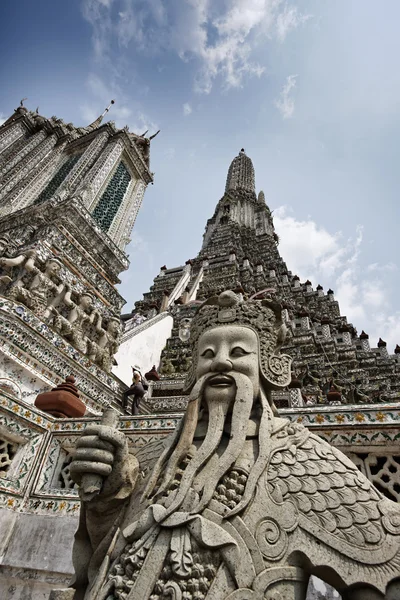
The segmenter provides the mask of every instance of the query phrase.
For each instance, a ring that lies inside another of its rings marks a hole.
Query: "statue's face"
[[[58,274],[60,270],[60,266],[58,263],[51,261],[47,264],[46,268],[47,274],[50,276],[54,276]]]
[[[120,330],[120,326],[118,322],[113,320],[109,322],[108,326],[108,330],[110,334],[116,335]]]
[[[91,308],[92,300],[91,296],[83,295],[80,300],[80,304],[82,308],[87,309]]]
[[[200,338],[198,344],[198,359],[196,373],[197,379],[206,374],[215,374],[206,382],[205,395],[212,394],[212,400],[228,398],[233,399],[236,389],[234,381],[229,375],[235,372],[243,374],[249,378],[253,385],[255,398],[259,395],[259,349],[257,336],[253,330],[245,327],[228,325],[215,328],[204,333]]]

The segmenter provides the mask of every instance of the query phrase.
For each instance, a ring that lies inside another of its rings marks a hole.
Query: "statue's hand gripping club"
[[[87,502],[93,499],[101,493],[102,496],[111,494],[117,491],[121,484],[121,475],[122,467],[128,456],[128,448],[126,436],[116,429],[118,422],[118,415],[113,409],[106,409],[101,420],[101,424],[88,426],[77,442],[76,449],[70,468],[71,477],[80,487],[79,492],[82,500]]]

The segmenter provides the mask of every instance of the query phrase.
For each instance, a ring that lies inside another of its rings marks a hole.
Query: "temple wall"
[[[130,385],[132,381],[132,366],[137,365],[141,367],[143,373],[149,371],[154,364],[158,367],[160,361],[161,353],[167,341],[171,334],[173,325],[173,318],[168,314],[157,316],[144,322],[140,325],[124,334],[123,340],[115,357],[118,365],[113,368],[113,373],[126,384]]]
[[[45,377],[41,378],[35,375],[15,360],[9,357],[4,354],[0,354],[0,389],[7,390],[12,390],[20,398],[29,403],[33,404],[38,394],[47,391],[53,386],[53,382]]]
[[[66,587],[70,581],[73,573],[72,558],[72,551],[73,537],[78,524],[78,516],[70,517],[64,516],[56,519],[52,516],[18,513],[12,512],[6,509],[0,509],[0,529],[2,533],[0,545],[0,598],[15,600],[47,600],[51,589],[58,587]]]

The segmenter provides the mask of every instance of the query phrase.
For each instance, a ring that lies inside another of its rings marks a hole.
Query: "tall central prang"
[[[310,281],[301,282],[299,277],[288,269],[278,250],[279,238],[274,228],[273,218],[262,191],[256,194],[254,166],[243,148],[230,164],[223,197],[219,200],[212,218],[207,221],[202,247],[197,257],[186,261],[185,265],[174,268],[162,267],[149,292],[145,293],[142,301],[136,302],[134,311],[124,316],[126,326],[118,359],[120,364],[117,374],[128,383],[130,367],[124,356],[128,356],[145,370],[160,363],[161,380],[154,384],[152,397],[144,405],[143,411],[181,410],[186,404],[181,392],[183,380],[192,362],[187,341],[190,331],[190,322],[199,304],[211,296],[230,290],[247,297],[267,295],[280,304],[287,332],[282,350],[293,358],[292,382],[286,390],[274,393],[277,407],[299,406],[330,402],[340,403],[389,402],[400,400],[400,350],[399,345],[390,356],[385,342],[380,338],[376,348],[370,347],[368,334],[362,331],[360,335],[341,313],[331,288],[325,293],[320,284],[315,289]],[[152,354],[146,351],[151,344]]]

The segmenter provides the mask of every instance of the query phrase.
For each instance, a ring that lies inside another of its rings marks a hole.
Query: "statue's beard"
[[[165,495],[175,479],[177,471],[192,446],[200,414],[208,414],[207,429],[203,440],[184,471],[178,488],[171,500],[165,501],[168,515],[179,509],[193,513],[197,513],[204,509],[212,498],[220,480],[232,467],[242,453],[246,440],[247,429],[254,402],[254,386],[248,377],[240,373],[230,372],[229,376],[235,389],[233,393],[223,393],[217,388],[213,389],[209,381],[216,373],[206,374],[198,380],[192,391],[184,422],[171,445],[160,458],[145,493],[146,497],[153,496],[153,501],[157,502]],[[263,413],[260,419],[264,421],[263,433],[268,437],[270,409],[266,400],[262,394],[261,402]],[[249,501],[249,491],[247,484],[242,500],[236,508],[235,513]],[[225,444],[221,443],[224,430],[230,431],[230,436],[225,449],[220,453]],[[260,472],[257,459],[253,469]],[[255,478],[249,476],[248,485]],[[256,483],[256,479],[251,486],[253,491]],[[258,456],[266,454],[260,451]]]

